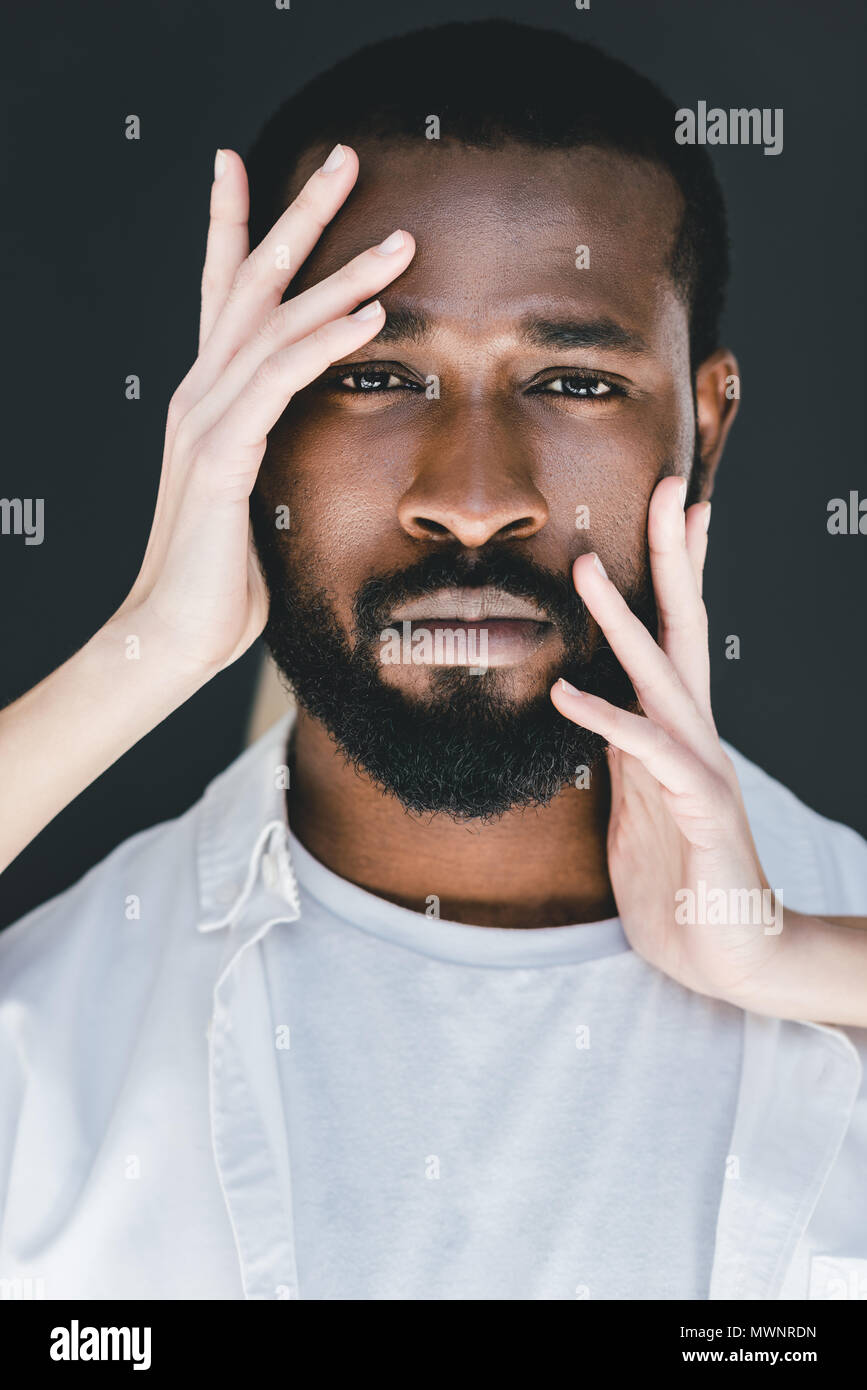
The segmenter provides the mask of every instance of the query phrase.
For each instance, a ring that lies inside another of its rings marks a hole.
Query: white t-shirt
[[[439,920],[380,899],[332,873],[289,836],[302,908],[298,921],[277,924],[263,943],[274,1028],[287,1028],[277,1053],[288,1137],[299,1288],[301,1299],[707,1299],[722,1185],[737,1174],[737,1156],[728,1164],[741,1066],[743,1013],[685,990],[632,952],[618,921],[523,930],[480,927]]]

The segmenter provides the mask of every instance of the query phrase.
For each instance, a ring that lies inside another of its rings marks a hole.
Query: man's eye
[[[339,385],[346,390],[367,393],[398,388],[408,385],[403,379],[387,370],[362,369],[354,371],[344,376],[339,378]]]
[[[579,399],[593,399],[616,394],[615,390],[611,385],[600,378],[589,376],[564,375],[550,380],[542,384],[538,389],[562,394]]]

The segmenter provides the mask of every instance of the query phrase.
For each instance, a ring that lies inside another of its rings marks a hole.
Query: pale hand
[[[757,854],[733,763],[721,745],[711,710],[707,615],[701,594],[710,504],[701,501],[684,512],[685,480],[669,476],[656,486],[648,512],[648,541],[658,616],[658,641],[654,641],[592,554],[580,556],[573,568],[574,585],[633,684],[643,713],[631,713],[559,681],[550,694],[561,714],[607,739],[612,801],[608,835],[608,870],[625,934],[636,951],[686,987],[758,1012],[867,1024],[867,936],[857,930],[863,919],[815,919],[783,907],[772,893]]]
[[[248,187],[243,161],[232,151],[219,151],[211,198],[211,218],[203,277],[199,355],[170,402],[156,511],[141,572],[114,620],[157,647],[163,660],[206,678],[236,660],[260,634],[267,619],[268,597],[251,538],[249,500],[265,450],[267,437],[292,398],[332,364],[364,345],[381,330],[386,315],[377,301],[354,313],[349,311],[381,290],[406,268],[415,251],[411,235],[400,231],[354,258],[324,280],[284,303],[281,299],[289,283],[347,197],[358,176],[358,158],[349,147],[339,146],[307,182],[258,247],[248,255]]]
[[[211,217],[204,270],[198,357],[170,402],[156,509],[140,573],[125,601],[73,657],[0,713],[0,872],[78,794],[217,673],[237,659],[261,633],[267,618],[268,596],[252,542],[248,505],[269,435],[295,393],[380,332],[386,317],[378,299],[351,313],[399,276],[415,254],[413,237],[398,230],[283,304],[288,284],[348,196],[358,175],[358,158],[350,148],[338,145],[254,251],[248,254],[248,184],[243,162],[233,151],[219,151],[211,197]]]

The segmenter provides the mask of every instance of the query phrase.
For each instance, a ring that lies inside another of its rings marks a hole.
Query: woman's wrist
[[[784,908],[782,928],[763,967],[728,1001],[751,1011],[782,1018],[857,1027],[867,1026],[867,931],[861,929],[861,919],[833,921]]]
[[[6,786],[14,791],[0,809],[0,872],[67,805],[129,749],[208,682],[213,672],[177,658],[161,641],[147,614],[139,610],[120,610],[67,661],[19,699],[0,711],[0,745]],[[69,735],[58,758],[58,732]]]
[[[159,618],[144,604],[139,606],[122,606],[95,634],[87,645],[91,649],[95,672],[105,671],[123,683],[132,700],[131,713],[135,724],[137,715],[151,709],[164,709],[163,718],[182,704],[213,678],[221,667],[216,663],[205,663],[196,656],[181,649],[175,635],[167,633]]]

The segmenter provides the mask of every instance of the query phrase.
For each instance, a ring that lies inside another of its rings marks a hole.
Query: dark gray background
[[[862,484],[863,422],[863,20],[851,0],[730,0],[721,6],[678,0],[594,0],[590,12],[577,12],[570,0],[337,3],[295,0],[282,12],[268,0],[67,4],[19,2],[2,17],[6,145],[4,429],[0,497],[45,497],[47,537],[40,547],[0,535],[0,703],[22,693],[81,645],[122,600],[140,565],[157,489],[165,406],[194,355],[200,274],[214,149],[223,144],[243,151],[267,115],[300,82],[368,40],[451,19],[509,17],[593,39],[660,82],[679,105],[784,107],[783,154],[767,158],[758,147],[717,148],[716,158],[729,203],[735,262],[726,337],[741,359],[744,395],[715,496],[707,583],[717,719],[723,735],[824,814],[867,830],[864,695],[864,537],[827,534],[827,502]],[[259,656],[255,650],[156,730],[61,815],[0,879],[0,924],[65,888],[129,834],[184,810],[241,747]],[[140,143],[124,139],[124,118],[133,112],[143,120]],[[142,378],[142,401],[125,401],[124,380],[132,372]],[[724,660],[724,639],[731,632],[741,637],[741,660]]]

